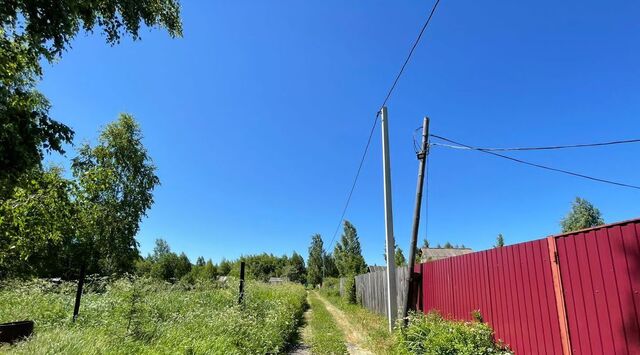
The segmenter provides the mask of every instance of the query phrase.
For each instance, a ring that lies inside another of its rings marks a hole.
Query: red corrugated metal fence
[[[640,354],[640,246],[640,223],[636,221],[608,226],[557,238],[557,243],[570,337],[573,354]]]
[[[497,338],[502,340],[518,354],[640,354],[640,219],[587,230],[421,264],[422,286],[419,306],[422,311],[437,310],[448,318],[471,320],[471,311],[478,310],[495,331]]]

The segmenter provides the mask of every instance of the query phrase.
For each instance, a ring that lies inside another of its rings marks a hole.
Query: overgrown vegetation
[[[306,303],[306,293],[302,286],[293,284],[273,285],[251,282],[247,284],[244,305],[237,305],[237,283],[198,282],[194,285],[180,283],[170,284],[145,278],[125,278],[109,282],[103,278],[87,283],[87,292],[83,297],[79,317],[75,323],[71,322],[75,288],[74,283],[64,282],[57,284],[45,280],[6,282],[0,285],[0,322],[28,319],[36,320],[35,333],[29,340],[10,346],[0,346],[0,352],[21,354],[154,353],[168,354],[185,353],[261,354],[282,352],[295,337]]]
[[[344,335],[335,322],[332,316],[320,300],[315,292],[310,292],[309,297],[309,302],[312,309],[309,322],[310,334],[310,343],[312,354],[348,354],[345,342]]]
[[[453,354],[466,355],[513,354],[502,345],[494,341],[493,331],[488,325],[478,322],[467,322],[446,320],[439,314],[434,311],[428,314],[412,313],[409,317],[409,324],[407,328],[398,327],[395,333],[396,348],[395,352],[399,354]]]

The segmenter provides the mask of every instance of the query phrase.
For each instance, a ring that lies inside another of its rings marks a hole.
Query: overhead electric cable
[[[431,20],[440,1],[441,0],[436,0],[428,16],[410,50],[404,62],[395,78],[382,103],[375,116],[371,130],[362,156],[351,188],[344,207],[337,227],[329,244],[329,248],[331,248],[342,223],[358,180],[362,166],[366,157],[381,109],[386,105],[402,75],[414,52]]]
[[[498,151],[528,151],[549,150],[553,150],[575,148],[595,147],[613,145],[633,143],[639,143],[640,139],[631,139],[627,140],[622,140],[606,142],[592,143],[582,144],[564,145],[550,146],[528,147],[495,148],[479,147],[471,148],[463,146],[457,145],[451,145],[439,143],[432,143],[432,145],[437,146],[441,146],[449,148],[465,150],[469,150]]]
[[[422,27],[417,38],[416,39],[410,51],[395,79],[378,111],[378,116],[380,111],[386,104],[391,95],[394,90],[408,63],[423,34],[428,26],[431,20],[440,1],[441,0],[436,0],[432,8],[428,17]]]
[[[339,230],[345,215],[358,180],[364,161],[366,157],[377,122],[377,115],[370,130],[367,142],[356,173],[354,180],[349,193],[344,207],[338,224],[334,233],[331,241],[329,245],[329,249],[331,247]]]
[[[474,150],[506,159],[516,162],[548,170],[562,173],[591,180],[614,185],[640,190],[640,186],[632,185],[609,180],[598,178],[561,169],[551,167],[539,164],[526,161],[490,151],[460,143],[450,139],[437,135],[431,134],[432,137],[443,140],[450,143],[465,147],[469,150]]]

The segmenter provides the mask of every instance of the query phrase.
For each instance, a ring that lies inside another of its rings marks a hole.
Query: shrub
[[[344,287],[344,297],[343,297],[347,303],[351,304],[355,304],[357,303],[356,294],[356,290],[355,277],[353,276],[349,276],[344,278],[345,279],[343,287]]]
[[[504,345],[494,342],[493,331],[488,325],[477,322],[450,321],[443,319],[441,315],[433,311],[426,315],[419,313],[412,313],[409,317],[409,324],[406,328],[398,327],[395,334],[396,340],[397,353],[402,354],[448,354],[471,355],[500,354],[513,354]]]
[[[339,284],[339,280],[338,278],[326,277],[328,278],[324,278],[322,286],[322,292],[327,295],[339,297],[340,295]]]

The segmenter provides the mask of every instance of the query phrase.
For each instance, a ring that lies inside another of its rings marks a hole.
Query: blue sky
[[[193,261],[199,254],[216,261],[254,252],[289,253],[295,250],[306,256],[311,234],[320,233],[328,244],[336,226],[374,116],[433,3],[408,1],[286,1],[183,1],[184,38],[172,39],[163,31],[143,31],[142,40],[109,47],[99,33],[80,35],[58,63],[47,67],[40,89],[52,100],[54,116],[76,129],[76,142],[94,141],[100,128],[124,111],[135,116],[142,126],[147,147],[157,166],[162,185],[155,191],[155,203],[138,236],[144,255],[152,249],[154,238],[164,237],[175,251],[185,251]],[[399,245],[406,251],[410,236],[417,167],[411,136],[425,114],[431,117],[431,132],[477,146],[553,145],[635,138],[640,137],[640,3],[636,1],[516,1],[443,1],[388,105],[389,110],[395,234]],[[501,232],[508,243],[532,240],[558,232],[559,222],[576,196],[584,197],[599,207],[608,223],[640,216],[639,192],[527,167],[476,152],[454,151],[434,146],[429,159],[428,196],[428,238],[434,244],[449,241],[479,250],[489,248]],[[383,264],[384,226],[380,132],[378,128],[346,217],[357,226],[364,255],[369,264]],[[518,157],[547,165],[632,184],[640,184],[640,171],[637,167],[640,144],[566,151],[518,153]],[[63,163],[65,158],[52,156],[49,160]]]

